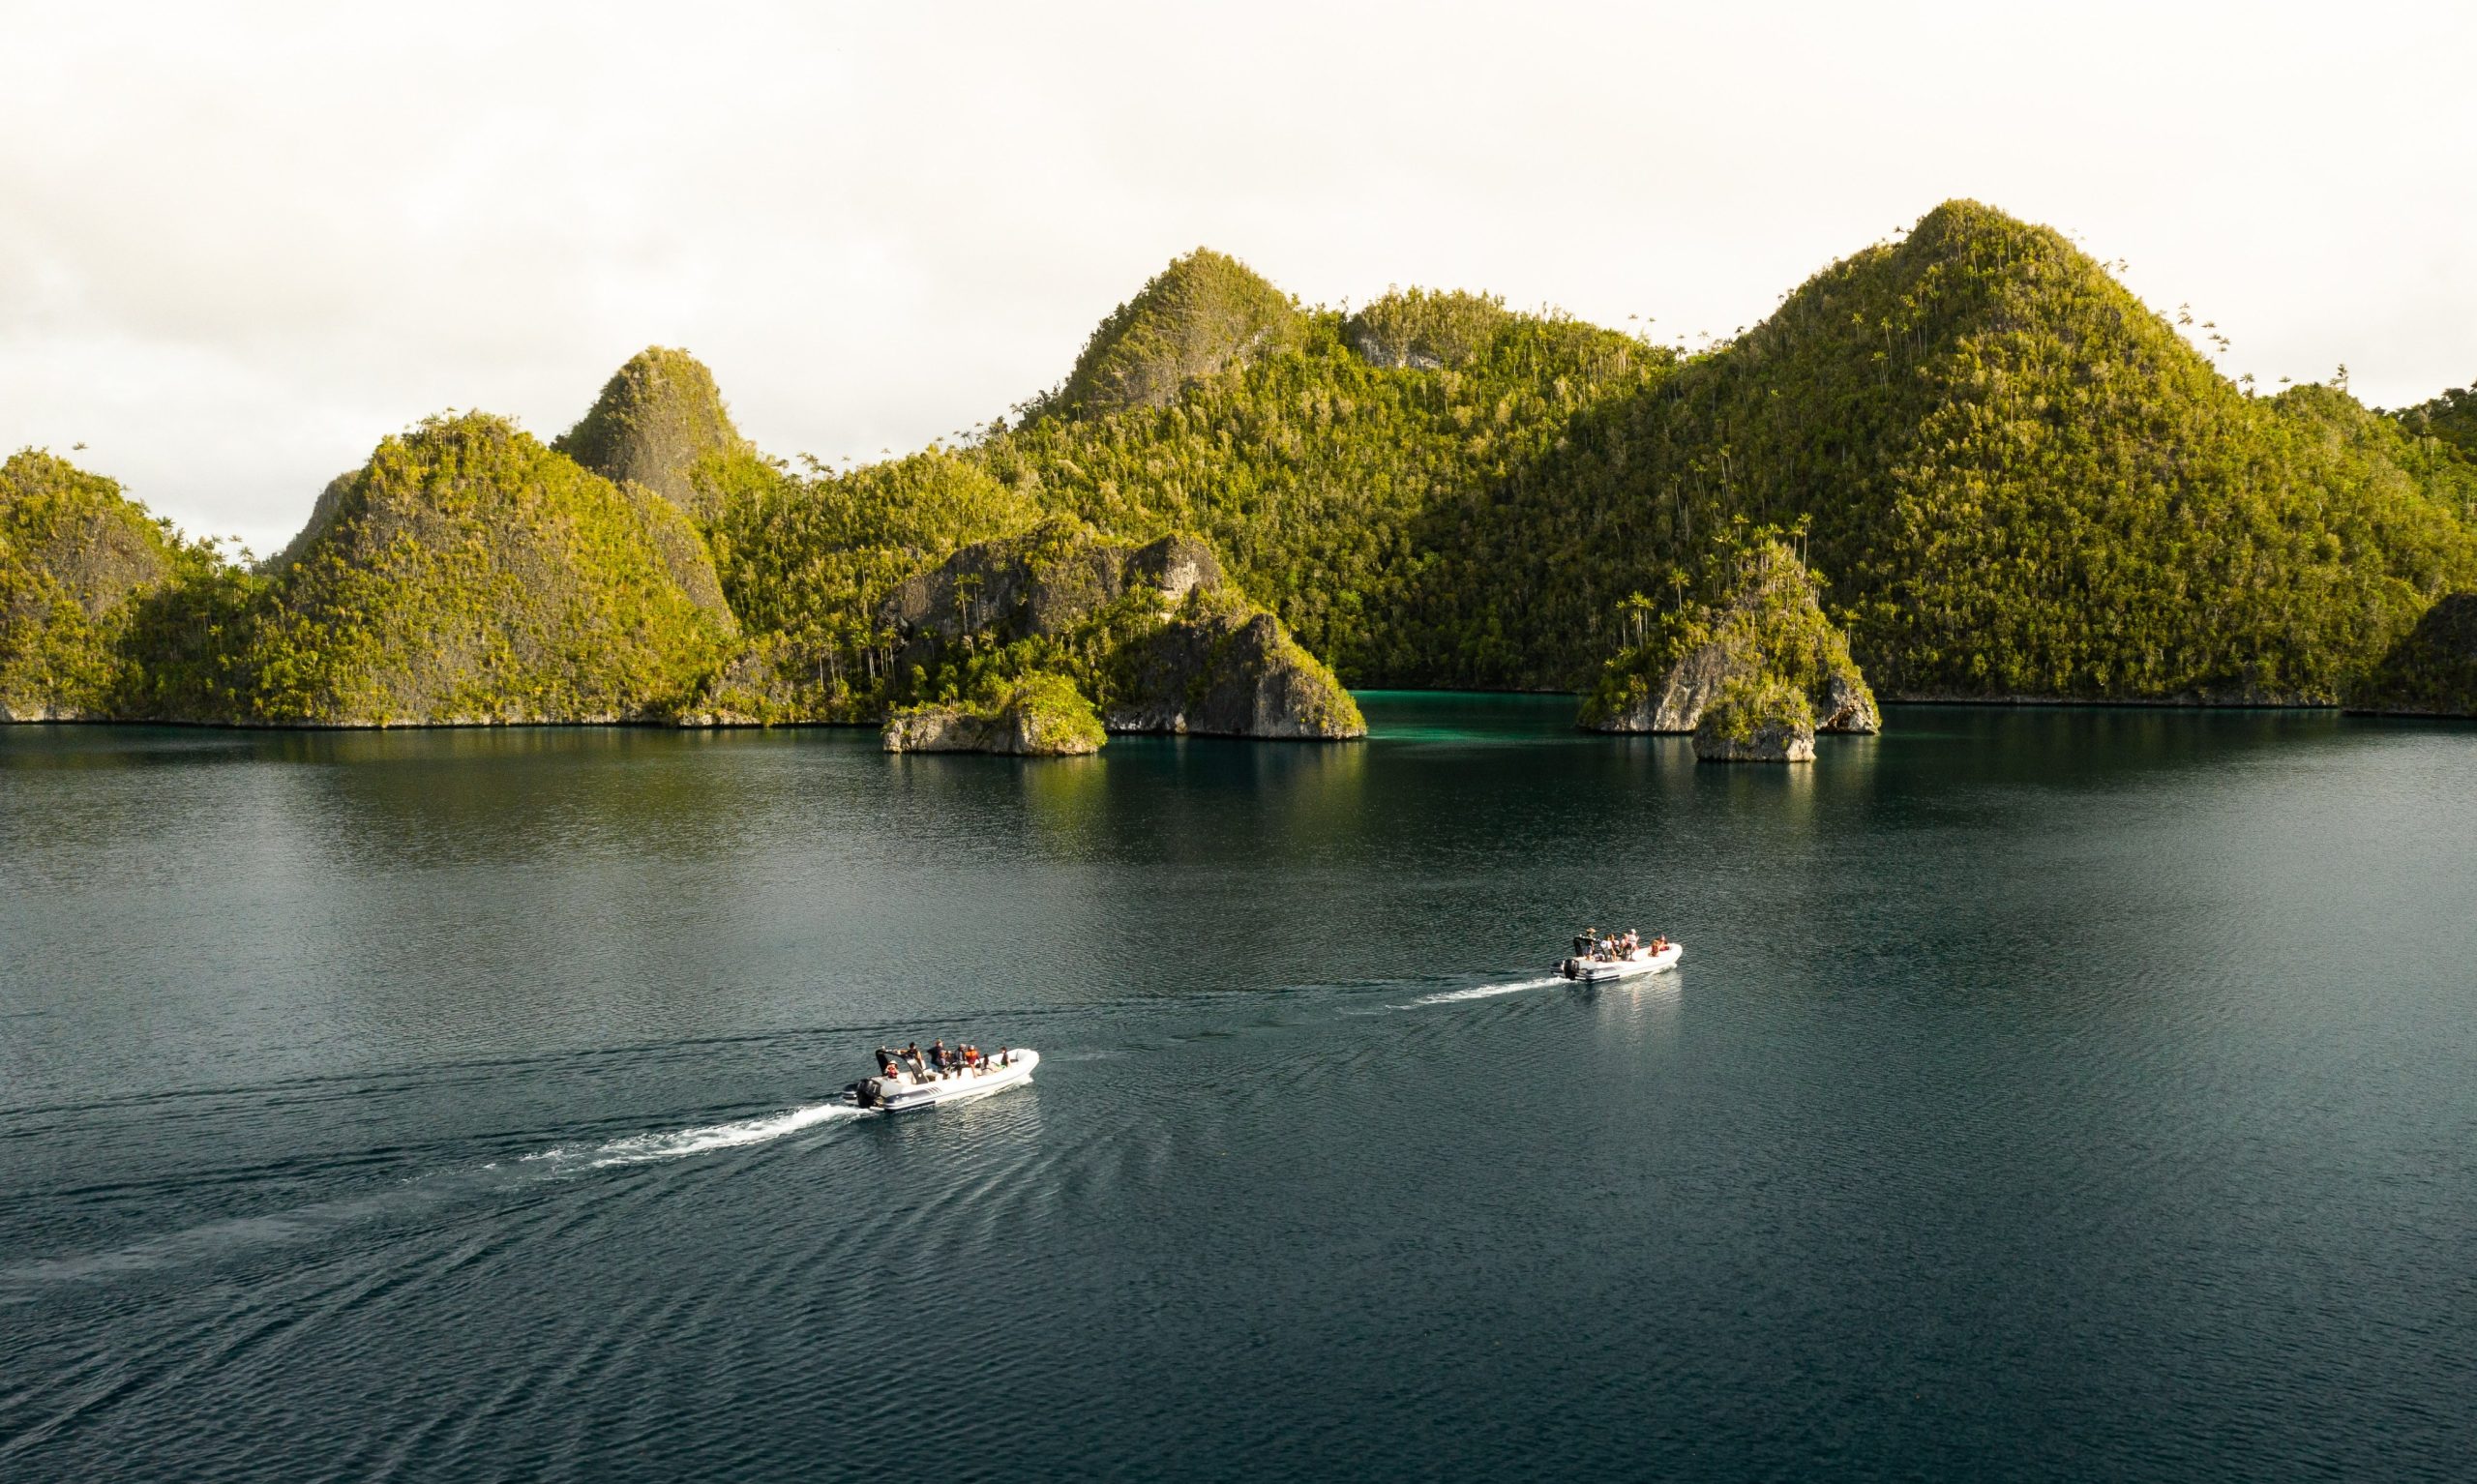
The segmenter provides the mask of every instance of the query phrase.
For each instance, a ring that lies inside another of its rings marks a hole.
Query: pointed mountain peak
[[[638,353],[610,377],[592,408],[552,446],[614,483],[632,480],[648,488],[701,519],[714,514],[691,475],[699,461],[711,454],[735,452],[748,447],[730,418],[711,371],[685,350],[656,346]]]
[[[1302,316],[1290,297],[1236,258],[1202,247],[1175,260],[1102,322],[1087,343],[1060,394],[1059,404],[1071,414],[1098,416],[1130,408],[1168,404],[1190,383],[1298,338]]]

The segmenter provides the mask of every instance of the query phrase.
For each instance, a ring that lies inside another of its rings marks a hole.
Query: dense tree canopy
[[[1626,335],[1466,293],[1397,289],[1353,312],[1301,307],[1235,259],[1202,249],[1174,262],[1101,324],[1061,386],[970,441],[843,472],[766,460],[736,434],[708,371],[683,352],[654,348],[629,362],[554,450],[492,418],[433,419],[329,487],[304,534],[257,575],[168,539],[104,482],[35,454],[10,460],[0,566],[0,687],[79,713],[283,720],[649,715],[857,721],[1026,668],[966,645],[951,676],[913,675],[884,605],[901,584],[976,545],[1009,541],[1062,518],[1084,539],[1133,545],[1191,532],[1228,574],[1214,633],[1246,633],[1259,605],[1280,620],[1252,640],[1287,673],[1300,645],[1351,684],[1577,690],[1716,593],[1715,557],[1759,527],[1792,528],[1856,661],[1887,695],[2330,702],[2362,682],[2444,593],[2477,589],[2477,397],[2455,391],[2395,416],[2366,409],[2334,385],[2259,398],[2223,378],[2176,331],[2056,232],[1962,200],[1815,274],[1760,325],[1690,357]],[[89,602],[68,529],[127,533],[147,571]]]

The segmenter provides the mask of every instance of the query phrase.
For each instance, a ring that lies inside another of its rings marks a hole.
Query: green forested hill
[[[2061,235],[1963,201],[1931,212],[1903,242],[1864,251],[1808,281],[1764,324],[1643,396],[1576,420],[1564,454],[1536,469],[1527,489],[1477,499],[1464,518],[1481,536],[1447,552],[1417,611],[1450,677],[1478,684],[1538,681],[1564,672],[1556,636],[1581,631],[1631,587],[1657,594],[1721,522],[1811,520],[1811,548],[1870,675],[1894,694],[2331,699],[2348,675],[2375,659],[2438,593],[2477,576],[2477,549],[2452,491],[2407,464],[2397,430],[2332,391],[2249,399]],[[1491,659],[1490,636],[1518,632],[1522,649]]]
[[[702,519],[715,514],[692,474],[709,457],[740,453],[749,447],[731,422],[710,371],[687,351],[655,345],[638,353],[613,374],[585,415],[552,446],[618,485],[633,481]]]
[[[1656,616],[1712,599],[1713,555],[1765,527],[1793,530],[1857,662],[1886,696],[2331,702],[2364,680],[2444,593],[2477,590],[2477,401],[2460,392],[2386,416],[2327,386],[2250,396],[2059,233],[1959,200],[1813,276],[1758,327],[1697,356],[1481,295],[1409,289],[1350,312],[1302,307],[1237,260],[1202,249],[1173,263],[1103,321],[1061,384],[974,440],[841,473],[765,459],[733,429],[709,371],[683,352],[653,348],[628,363],[554,450],[490,418],[433,419],[328,489],[304,534],[257,575],[168,544],[122,602],[67,601],[79,570],[18,517],[0,558],[0,681],[77,713],[317,721],[643,716],[865,721],[939,688],[903,659],[884,604],[898,585],[970,548],[1067,516],[1112,543],[1198,536],[1230,577],[1229,604],[1270,608],[1282,643],[1302,645],[1350,684],[1580,690]],[[67,490],[70,477],[19,456],[16,487]]]
[[[124,494],[119,485],[42,451],[24,450],[0,464],[0,720],[74,719],[117,713],[140,680],[131,655],[130,633],[146,599],[179,579],[203,576],[216,566],[210,549],[183,542]]]
[[[1238,260],[1205,248],[1177,259],[1103,321],[1095,331],[1061,387],[1045,401],[1065,416],[1098,416],[1124,409],[1161,406],[1177,399],[1186,386],[1229,367],[1284,350],[1297,341],[1300,317],[1290,298]]]
[[[970,453],[1002,481],[1115,531],[1191,527],[1219,543],[1238,579],[1354,683],[1571,689],[1619,644],[1619,607],[1633,593],[1673,600],[1716,536],[1736,521],[1810,524],[1810,550],[1866,668],[1890,694],[2326,700],[2386,650],[2440,592],[2477,581],[2463,468],[2328,388],[2250,398],[2061,235],[1967,201],[1930,212],[1902,242],[1869,248],[1819,273],[1749,334],[1679,366],[1620,336],[1552,319],[1508,315],[1461,367],[1368,333],[1361,352],[1339,315],[1309,314],[1300,344],[1201,380],[1171,404],[1090,419],[1046,415]]]
[[[2477,386],[2448,390],[2429,401],[2402,410],[2397,417],[2412,436],[2436,439],[2464,459],[2477,460]]]
[[[330,521],[291,562],[249,598],[233,663],[240,720],[361,725],[413,722],[615,720],[664,715],[681,705],[729,653],[728,618],[703,608],[673,573],[673,563],[705,563],[700,536],[647,519],[677,518],[666,505],[653,510],[498,418],[473,414],[433,419],[381,443],[367,465],[339,490]]]
[[[1147,537],[1184,528],[1211,540],[1243,587],[1353,683],[1453,681],[1435,630],[1421,625],[1414,599],[1431,563],[1466,548],[1450,513],[1531,492],[1531,471],[1557,449],[1578,413],[1650,390],[1674,362],[1668,350],[1566,318],[1512,314],[1469,296],[1389,296],[1354,316],[1320,311],[1302,317],[1297,345],[1195,383],[1176,402],[1095,418],[1039,417],[967,453],[1004,486],[1116,533]],[[1564,672],[1491,675],[1486,684],[1554,686],[1570,678]],[[1576,673],[1606,656],[1577,648],[1581,635],[1559,637]],[[1441,299],[1449,312],[1420,313]]]

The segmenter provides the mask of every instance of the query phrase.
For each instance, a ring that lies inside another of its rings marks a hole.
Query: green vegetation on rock
[[[1442,635],[1426,619],[1435,563],[1477,537],[1471,505],[1516,494],[1584,409],[1649,389],[1674,359],[1666,349],[1569,319],[1507,314],[1458,368],[1431,371],[1378,368],[1353,347],[1344,316],[1321,311],[1304,316],[1297,345],[1192,386],[1177,402],[1096,419],[1039,416],[964,455],[1047,508],[1074,513],[1109,534],[1138,539],[1187,529],[1213,545],[1240,587],[1354,684],[1489,684],[1517,689],[1564,688],[1607,651],[1567,655],[1561,670],[1528,675],[1506,668],[1518,638],[1483,623],[1468,638]],[[1472,582],[1495,581],[1482,563],[1465,563]],[[1612,611],[1580,632],[1586,644]]]
[[[1106,743],[1106,731],[1089,700],[1061,674],[1032,674],[1010,683],[989,685],[966,700],[898,708],[890,714],[882,729],[883,747],[890,752],[965,751],[1034,756],[1076,756],[1096,752]]]
[[[1001,483],[978,462],[943,453],[926,453],[840,475],[819,468],[806,477],[748,460],[707,465],[702,475],[723,492],[712,543],[726,599],[753,638],[753,659],[742,665],[721,711],[761,720],[872,721],[910,698],[896,668],[892,635],[880,624],[879,610],[896,585],[942,561],[969,542],[1017,535],[1040,519],[1040,509],[1025,492]]]
[[[1108,541],[1070,518],[1048,520],[1019,536],[975,544],[893,588],[877,617],[887,646],[890,697],[950,701],[1027,675],[1066,675],[1089,696],[1111,730],[1311,738],[1351,737],[1365,731],[1356,704],[1325,667],[1226,581],[1212,549],[1192,536],[1171,535],[1144,545]]]
[[[733,426],[709,369],[685,350],[655,346],[639,353],[612,375],[588,412],[552,445],[585,467],[619,485],[633,480],[702,521],[714,516],[713,503],[695,476],[701,462],[749,451],[749,446]]]
[[[1693,730],[1693,746],[1698,760],[1800,762],[1814,759],[1815,717],[1806,691],[1780,675],[1748,669],[1730,675],[1704,709]]]
[[[1285,348],[1297,336],[1299,316],[1291,299],[1235,258],[1202,248],[1173,262],[1100,323],[1055,399],[1060,411],[1087,416],[1169,404],[1188,386],[1231,366]]]
[[[2428,401],[2402,410],[2397,416],[2403,428],[2414,436],[2434,438],[2445,444],[2464,460],[2477,460],[2477,386],[2445,391]]]
[[[1500,297],[1415,288],[1406,291],[1396,289],[1361,309],[1346,322],[1345,333],[1352,347],[1372,364],[1383,368],[1431,370],[1465,367],[1479,356],[1513,320]]]
[[[330,522],[286,568],[270,578],[251,615],[238,668],[248,678],[237,719],[320,725],[608,721],[661,718],[677,712],[730,655],[728,627],[672,574],[675,562],[697,566],[696,533],[649,527],[642,502],[499,419],[471,414],[433,419],[382,443],[338,497]]]
[[[69,720],[121,714],[143,680],[128,638],[138,609],[149,595],[180,578],[203,574],[216,564],[209,549],[185,543],[123,493],[119,484],[31,448],[13,455],[0,467],[0,720]]]
[[[1589,729],[1627,732],[1697,732],[1704,714],[1721,696],[1758,686],[1769,694],[1774,681],[1803,697],[1800,709],[1810,730],[1819,715],[1825,730],[1872,733],[1881,727],[1876,699],[1849,652],[1846,637],[1822,611],[1819,583],[1776,531],[1767,529],[1747,535],[1729,534],[1714,561],[1713,582],[1725,588],[1717,602],[1661,610],[1647,600],[1635,600],[1628,611],[1643,637],[1608,662],[1583,705],[1578,723]]]
[[[602,718],[867,722],[1048,675],[1069,682],[1107,726],[1288,735],[1354,735],[1350,683],[1592,692],[1597,725],[1659,710],[1673,671],[1711,660],[1701,699],[1761,661],[1833,728],[1873,725],[1860,665],[1891,696],[2326,703],[2400,673],[2402,641],[2442,594],[2477,589],[2477,401],[2459,391],[2392,416],[2366,409],[2334,385],[2258,397],[2226,381],[2176,330],[2055,232],[1961,200],[1814,275],[1762,323],[1695,355],[1477,294],[1395,290],[1352,313],[1301,307],[1233,258],[1202,250],[1175,261],[1100,325],[1060,388],[971,441],[842,473],[765,459],[735,432],[707,371],[679,350],[635,357],[554,451],[490,418],[434,419],[327,489],[300,538],[254,575],[162,537],[161,570],[86,602],[72,543],[10,536],[2,700],[45,713],[322,723]],[[1163,541],[1213,572],[1174,591],[1139,570]],[[1819,582],[1743,533],[1795,528]]]
[[[1424,626],[1433,653],[1478,658],[1427,677],[1472,684],[1539,684],[1574,672],[1576,637],[1631,593],[1660,594],[1692,575],[1699,555],[1732,520],[1811,524],[1811,549],[1852,622],[1852,647],[1878,683],[1900,695],[2324,701],[2384,651],[2434,595],[2477,571],[2477,545],[2457,504],[2399,460],[2402,439],[2336,391],[2250,399],[2061,235],[1965,201],[1931,211],[1903,242],[1867,249],[1815,276],[1761,325],[1648,391],[1575,417],[1557,455],[1468,503],[1462,539],[1437,551]]]

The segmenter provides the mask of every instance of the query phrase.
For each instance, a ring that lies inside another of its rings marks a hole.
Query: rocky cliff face
[[[1730,762],[1811,762],[1815,756],[1814,728],[1786,723],[1769,723],[1757,727],[1742,737],[1696,728],[1693,744],[1697,760]]]
[[[1271,614],[1240,605],[1220,606],[1190,601],[1173,621],[1128,646],[1119,657],[1119,680],[1105,716],[1111,731],[1329,740],[1363,736],[1366,727],[1355,702],[1322,665],[1288,637]]]
[[[1740,680],[1776,675],[1805,696],[1820,731],[1873,733],[1881,728],[1875,698],[1849,653],[1846,638],[1822,612],[1816,581],[1785,546],[1770,542],[1739,555],[1739,570],[1726,596],[1716,604],[1666,620],[1661,633],[1612,660],[1583,708],[1579,724],[1590,729],[1616,732],[1692,732],[1723,691]]]
[[[1703,711],[1693,730],[1693,746],[1698,761],[1808,762],[1814,759],[1815,716],[1806,692],[1782,677],[1744,670],[1730,679]]]
[[[938,567],[898,583],[880,610],[879,623],[902,636],[897,664],[924,664],[966,642],[1003,645],[1025,640],[1060,638],[1133,596],[1165,613],[1199,589],[1219,590],[1225,583],[1220,564],[1210,549],[1192,537],[1170,536],[1140,547],[1101,540],[1071,521],[1049,521],[1021,537],[970,544]]]
[[[1260,738],[1338,739],[1364,735],[1364,723],[1346,690],[1268,615],[1226,582],[1211,549],[1190,537],[1171,536],[1141,546],[1111,542],[1071,521],[1055,520],[1017,538],[968,545],[937,568],[897,584],[877,617],[894,638],[895,667],[928,695],[1005,676],[1055,675],[1072,682],[1111,731],[1188,733]]]
[[[2477,592],[2451,594],[2438,600],[2363,682],[2352,688],[2346,698],[2347,709],[2384,714],[2464,717],[2477,715]]]

